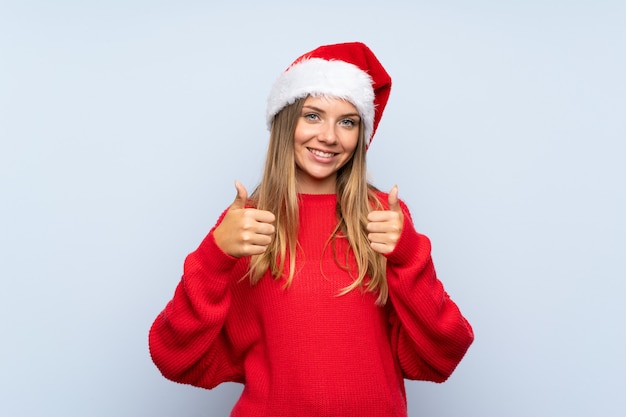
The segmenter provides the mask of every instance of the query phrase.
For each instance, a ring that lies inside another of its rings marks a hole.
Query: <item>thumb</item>
[[[231,206],[231,209],[244,209],[248,200],[248,194],[245,186],[237,181],[235,181],[235,185],[237,192],[236,198],[235,199]]]
[[[399,186],[395,185],[394,186],[390,191],[388,195],[388,199],[389,209],[391,211],[401,212],[401,209],[400,204],[398,198],[398,187]]]

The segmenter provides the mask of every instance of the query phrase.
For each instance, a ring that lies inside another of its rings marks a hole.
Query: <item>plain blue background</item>
[[[443,385],[407,381],[410,417],[623,416],[626,409],[625,310],[626,116],[626,4],[622,1],[366,1],[270,2],[148,1],[0,1],[0,416],[225,416],[242,388],[229,383],[209,392],[164,380],[151,362],[147,347],[148,327],[172,295],[186,254],[194,249],[235,196],[234,179],[252,189],[259,179],[267,140],[264,118],[266,96],[273,81],[295,57],[321,44],[358,40],[369,44],[395,80],[390,102],[368,155],[372,181],[385,190],[397,183],[420,231],[432,238],[439,276],[474,327],[477,339],[451,379]]]

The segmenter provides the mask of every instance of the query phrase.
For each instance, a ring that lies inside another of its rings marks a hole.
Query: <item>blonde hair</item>
[[[273,120],[263,176],[259,185],[251,195],[251,199],[258,209],[270,211],[275,215],[276,235],[264,254],[252,256],[249,273],[251,284],[256,284],[269,269],[273,278],[280,279],[288,269],[285,286],[290,286],[295,275],[297,239],[299,223],[296,172],[293,141],[296,124],[301,113],[305,98],[283,108]],[[386,277],[386,258],[371,248],[366,229],[368,212],[373,209],[380,209],[382,206],[375,193],[377,190],[367,182],[366,159],[366,146],[363,126],[361,122],[358,142],[353,156],[337,173],[336,191],[337,195],[337,204],[336,211],[338,222],[326,245],[332,248],[336,264],[354,277],[353,283],[339,292],[340,296],[358,288],[370,292],[377,293],[377,304],[382,305],[386,303],[388,296],[388,289]],[[341,260],[337,258],[336,243],[337,239],[347,239],[350,249],[346,254],[346,258]],[[348,263],[351,253],[354,257],[358,271],[351,271]],[[288,268],[285,262],[289,259]]]

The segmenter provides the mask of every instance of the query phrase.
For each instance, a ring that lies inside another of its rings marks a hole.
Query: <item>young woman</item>
[[[428,238],[416,232],[406,205],[399,200],[396,186],[388,194],[376,190],[366,179],[366,153],[389,97],[391,79],[369,48],[360,42],[322,46],[298,58],[279,78],[270,93],[267,116],[270,139],[263,179],[249,198],[243,184],[235,183],[237,195],[198,248],[185,259],[183,276],[172,299],[151,327],[149,338],[151,357],[166,379],[210,389],[227,380],[244,384],[243,392],[231,416],[407,416],[404,378],[443,382],[449,377],[474,339],[472,329],[435,275]]]

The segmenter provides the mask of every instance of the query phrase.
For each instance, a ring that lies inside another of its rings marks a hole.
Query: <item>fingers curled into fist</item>
[[[398,198],[398,188],[396,184],[389,193],[388,198],[389,210],[376,210],[369,213],[367,226],[368,236],[372,248],[377,252],[383,254],[387,254],[393,251],[400,238],[402,232],[404,221],[404,216]]]
[[[271,242],[275,232],[275,228],[273,224],[275,221],[275,215],[268,211],[246,207],[248,196],[246,188],[240,183],[236,181],[235,185],[237,192],[234,202],[230,206],[222,221],[214,231],[214,237],[217,244],[224,252],[233,257],[241,257],[255,255],[264,253]]]

